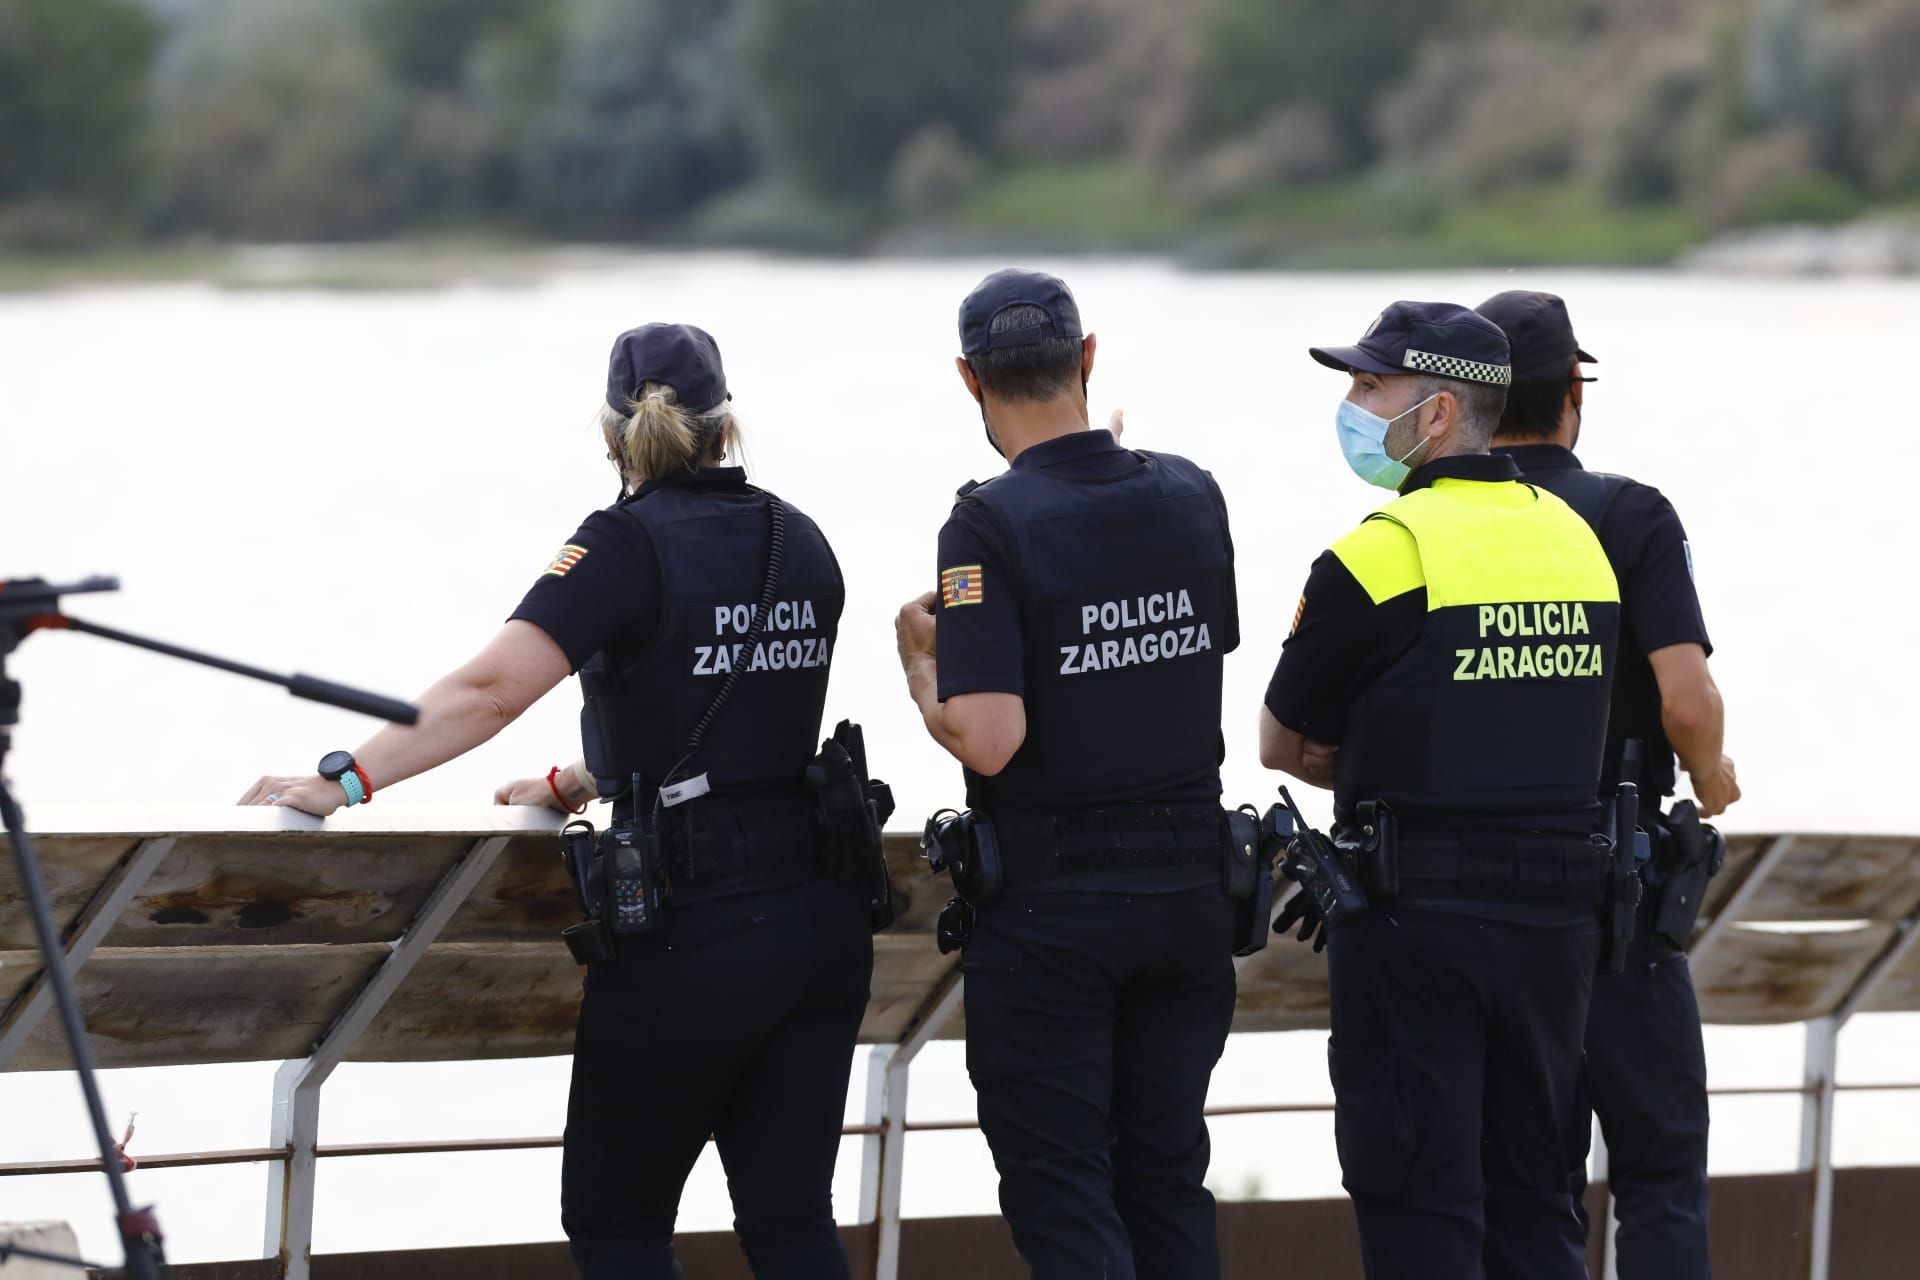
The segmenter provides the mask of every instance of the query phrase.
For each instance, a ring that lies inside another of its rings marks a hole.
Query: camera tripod
[[[166,1267],[159,1224],[153,1207],[134,1207],[129,1196],[120,1157],[108,1127],[91,1050],[72,977],[66,966],[61,936],[42,882],[39,862],[22,813],[3,777],[12,728],[18,724],[22,688],[5,674],[6,659],[30,633],[43,630],[79,631],[285,687],[294,695],[410,725],[418,720],[418,710],[408,704],[304,675],[282,675],[69,617],[59,611],[61,596],[118,590],[117,579],[98,577],[59,587],[36,578],[0,581],[0,822],[10,839],[21,886],[33,918],[38,943],[73,1064],[81,1086],[113,1201],[127,1280],[159,1280]],[[0,1263],[12,1255],[89,1270],[94,1264],[0,1242]]]

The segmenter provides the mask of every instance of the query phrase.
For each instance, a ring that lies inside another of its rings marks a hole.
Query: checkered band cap
[[[1383,376],[1430,375],[1497,386],[1510,386],[1512,379],[1511,349],[1506,333],[1493,321],[1455,303],[1402,301],[1391,304],[1377,317],[1355,345],[1310,348],[1309,354],[1320,364],[1349,373],[1367,372]]]
[[[1512,384],[1512,370],[1510,366],[1490,364],[1458,357],[1408,349],[1402,358],[1405,368],[1456,379],[1504,386]]]

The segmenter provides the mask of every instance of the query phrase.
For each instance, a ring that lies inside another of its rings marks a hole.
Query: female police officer
[[[486,740],[574,670],[587,694],[586,761],[619,826],[635,823],[659,835],[667,904],[651,932],[616,936],[614,956],[589,968],[577,1032],[563,1171],[563,1222],[583,1277],[639,1280],[680,1275],[671,1240],[682,1185],[710,1135],[726,1167],[741,1243],[758,1278],[848,1276],[829,1201],[853,1046],[866,1001],[873,954],[863,903],[821,872],[802,778],[818,735],[844,586],[833,554],[813,521],[745,482],[742,468],[718,466],[737,429],[714,340],[694,326],[653,324],[621,334],[613,347],[602,428],[623,480],[620,501],[588,517],[484,651],[422,695],[418,728],[382,730],[353,754],[334,752],[315,776],[262,778],[242,802],[287,805],[322,815],[451,759]],[[553,796],[578,800],[579,782],[553,782]],[[714,697],[734,672],[737,677],[718,710]]]

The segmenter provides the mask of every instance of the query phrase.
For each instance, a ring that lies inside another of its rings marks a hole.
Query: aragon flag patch
[[[942,606],[950,608],[961,605],[980,604],[983,598],[982,567],[976,564],[958,566],[942,570],[940,576]]]
[[[571,544],[566,544],[555,556],[543,572],[543,576],[550,575],[564,578],[588,553],[589,549]]]

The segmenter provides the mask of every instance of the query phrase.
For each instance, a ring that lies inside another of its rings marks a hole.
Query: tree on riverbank
[[[1226,261],[1659,261],[1715,230],[1920,207],[1920,12],[1910,0],[1355,0],[1334,8],[1308,0],[522,0],[0,0],[0,245],[77,244],[124,232],[169,238],[320,240],[473,229],[527,236],[743,241],[844,249],[902,233],[924,243],[1168,248],[1195,244]]]

